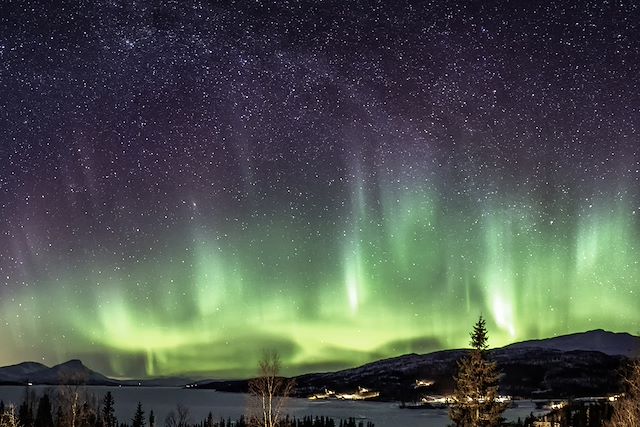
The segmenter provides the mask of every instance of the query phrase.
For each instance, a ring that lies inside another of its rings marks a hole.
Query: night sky
[[[17,1],[3,0],[0,6],[0,365],[35,360],[51,365],[75,357],[105,374],[129,377],[179,374],[233,377],[251,375],[263,349],[278,349],[288,374],[348,367],[385,357],[468,345],[468,332],[481,313],[487,318],[491,345],[599,328],[636,333],[640,330],[640,11],[638,1],[364,1]]]

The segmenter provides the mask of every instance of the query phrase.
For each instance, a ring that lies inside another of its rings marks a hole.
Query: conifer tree
[[[140,402],[138,402],[137,408],[134,416],[132,420],[132,427],[145,427],[145,423],[144,412],[142,408],[142,406]]]
[[[24,396],[23,401],[18,410],[18,418],[22,426],[27,427],[33,427],[34,421],[34,410],[35,402],[36,398],[35,393],[29,386],[25,386],[24,392]]]
[[[49,395],[46,393],[40,398],[35,419],[34,426],[37,427],[53,427],[54,423],[53,421],[51,399],[50,401]]]
[[[103,401],[102,416],[103,422],[105,427],[117,427],[117,422],[115,414],[115,404],[114,399],[112,394],[109,390],[105,396]]]
[[[449,415],[454,424],[459,427],[492,427],[500,425],[503,413],[507,405],[497,401],[498,395],[499,372],[495,363],[488,360],[487,356],[488,338],[485,320],[481,316],[470,334],[472,350],[458,364],[458,373],[455,379],[456,386],[454,393],[455,404],[450,408]]]

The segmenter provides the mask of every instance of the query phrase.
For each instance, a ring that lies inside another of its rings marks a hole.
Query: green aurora
[[[149,249],[143,260],[121,267],[120,263],[80,266],[73,274],[61,269],[58,282],[45,292],[29,288],[2,303],[2,315],[7,325],[0,340],[14,342],[15,355],[3,353],[3,362],[13,362],[18,355],[42,352],[44,361],[86,356],[105,371],[119,376],[184,374],[225,377],[250,375],[262,349],[275,348],[283,355],[287,374],[351,366],[388,356],[466,346],[470,326],[481,313],[488,318],[492,346],[501,346],[515,341],[599,328],[625,332],[640,322],[636,284],[640,281],[638,210],[623,201],[588,200],[563,220],[544,213],[542,204],[507,202],[459,214],[444,209],[436,194],[419,187],[402,194],[383,187],[381,202],[373,209],[361,184],[352,187],[350,228],[339,231],[301,219],[279,224],[243,223],[219,233],[194,225],[188,246],[175,239],[168,254]],[[30,319],[22,313],[39,313]],[[102,360],[100,352],[112,355]]]
[[[254,375],[263,350],[275,349],[282,355],[285,375],[339,369],[406,353],[465,347],[479,314],[486,317],[491,346],[600,328],[634,334],[640,332],[640,12],[639,2],[559,2],[269,1],[108,1],[3,2],[0,17],[0,366],[32,360],[52,365],[76,358],[105,375],[130,378],[186,374],[196,377],[236,378]]]

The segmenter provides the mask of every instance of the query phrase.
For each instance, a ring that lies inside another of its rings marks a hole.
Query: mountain
[[[27,362],[16,365],[0,368],[0,384],[24,384],[29,383],[33,384],[52,385],[79,383],[91,385],[119,385],[118,381],[109,378],[84,366],[80,360],[72,360],[52,367],[48,367],[42,364],[33,362]]]
[[[30,381],[34,384],[72,384],[76,383],[92,385],[118,385],[118,382],[107,377],[86,367],[80,360],[75,359],[43,370],[35,372],[30,375]]]
[[[118,380],[110,378],[87,367],[80,360],[74,359],[58,365],[51,367],[35,362],[26,362],[15,365],[0,368],[0,385],[22,385],[30,383],[36,385],[55,385],[80,383],[89,385],[118,386],[178,387],[193,382],[188,378],[173,378],[169,377],[163,378],[139,380]]]
[[[628,357],[640,356],[640,337],[625,333],[614,333],[599,329],[582,333],[578,333],[539,340],[533,340],[521,342],[510,345],[504,348],[529,348],[533,347],[566,351],[578,350],[589,351],[596,351],[611,355],[620,355]]]
[[[3,367],[0,368],[0,383],[17,383],[21,384],[25,382],[24,379],[33,373],[48,368],[44,365],[36,362],[24,362],[19,364]]]
[[[501,393],[525,397],[567,397],[601,395],[618,392],[622,373],[634,348],[632,344],[640,338],[625,334],[618,334],[602,331],[592,331],[583,333],[516,344],[489,351],[489,357],[496,361],[503,375],[501,381]],[[359,367],[335,372],[308,374],[295,377],[297,395],[301,397],[323,392],[325,388],[341,392],[354,391],[360,386],[380,391],[380,399],[387,400],[416,401],[424,393],[437,394],[451,393],[453,386],[453,377],[457,370],[457,362],[468,350],[447,350],[423,355],[411,354],[370,363]],[[247,381],[226,381],[197,384],[198,388],[211,388],[223,391],[246,391]],[[427,388],[415,389],[415,381],[420,379],[433,381],[433,385]]]
[[[596,330],[540,340],[522,342],[491,350],[488,355],[497,363],[503,375],[501,381],[501,392],[524,397],[562,397],[600,395],[619,391],[621,378],[629,358],[640,353],[640,336]],[[380,391],[380,398],[386,400],[414,401],[424,393],[439,394],[451,392],[458,361],[469,350],[448,350],[427,354],[410,354],[374,362],[358,367],[335,372],[315,373],[295,377],[297,395],[302,397],[321,392],[326,388],[340,392],[352,392],[360,386]],[[0,368],[0,384],[42,384],[51,385],[78,382],[92,385],[149,386],[181,386],[187,384],[192,388],[204,388],[235,392],[247,391],[247,380],[233,381],[200,381],[195,383],[187,378],[161,378],[141,380],[118,380],[109,378],[88,368],[78,360],[72,360],[49,368],[33,361]],[[415,389],[414,384],[418,379],[434,381],[428,388]]]
[[[155,378],[142,379],[122,380],[118,380],[119,384],[123,386],[155,387],[182,387],[188,384],[194,383],[193,378],[185,377],[159,377]]]

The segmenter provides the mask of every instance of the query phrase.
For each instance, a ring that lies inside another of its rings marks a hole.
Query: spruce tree
[[[33,426],[33,414],[31,405],[29,400],[23,401],[18,410],[18,418],[22,426],[29,427]]]
[[[102,415],[103,423],[105,427],[117,427],[117,422],[115,414],[115,404],[114,399],[110,391],[106,393],[103,402]]]
[[[134,416],[132,420],[132,427],[145,427],[145,423],[144,412],[142,409],[142,406],[140,402],[138,402],[137,408]]]
[[[459,427],[492,427],[500,425],[502,418],[502,414],[507,407],[506,403],[497,402],[498,394],[499,372],[495,363],[488,360],[486,352],[488,339],[485,321],[481,315],[470,334],[472,350],[458,364],[458,373],[454,380],[456,384],[454,394],[455,404],[450,408],[449,415],[454,424]]]
[[[37,427],[53,427],[54,423],[52,413],[52,407],[50,399],[47,393],[46,393],[40,398],[35,419],[34,426]]]

